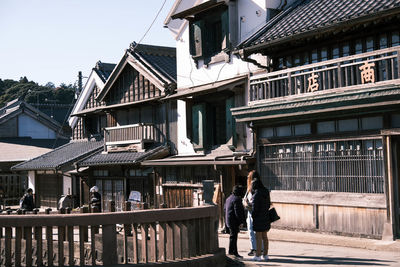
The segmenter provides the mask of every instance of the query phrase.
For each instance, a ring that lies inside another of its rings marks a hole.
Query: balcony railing
[[[269,99],[328,90],[338,88],[399,79],[400,75],[399,65],[400,57],[400,46],[354,55],[302,66],[253,76],[250,80],[249,103],[252,104],[259,100]]]
[[[104,132],[104,136],[105,144],[108,145],[129,144],[140,143],[144,141],[163,142],[164,140],[163,134],[153,124],[149,124],[139,123],[141,124],[126,125],[122,126],[112,127],[105,128]]]

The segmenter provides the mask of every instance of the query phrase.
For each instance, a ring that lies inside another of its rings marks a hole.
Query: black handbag
[[[276,208],[272,208],[268,210],[268,214],[269,222],[271,223],[276,221],[280,219],[280,218],[277,213],[275,209]]]

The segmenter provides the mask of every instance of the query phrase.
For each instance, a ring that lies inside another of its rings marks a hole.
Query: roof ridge
[[[142,53],[150,55],[163,56],[173,57],[176,58],[176,48],[174,47],[163,46],[144,44],[137,44],[134,40],[130,45],[128,50],[132,53]]]

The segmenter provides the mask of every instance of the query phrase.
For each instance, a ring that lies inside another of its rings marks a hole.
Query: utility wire
[[[146,31],[142,37],[136,45],[135,48],[140,44],[150,30],[156,20],[161,12],[166,2],[166,0],[164,0],[164,1],[161,7],[157,13],[151,24]]]

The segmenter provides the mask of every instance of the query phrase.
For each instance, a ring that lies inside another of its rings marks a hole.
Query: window
[[[368,117],[362,118],[362,129],[364,130],[381,129],[383,128],[383,117],[379,116],[375,117]]]
[[[235,122],[232,116],[230,109],[234,107],[234,97],[229,97],[224,99],[220,99],[217,101],[213,99],[193,105],[191,109],[192,112],[191,117],[191,140],[197,149],[209,149],[216,145],[225,144],[231,140],[233,145],[235,144]]]
[[[335,122],[333,121],[327,121],[323,122],[318,122],[317,125],[317,133],[322,134],[327,133],[331,133],[335,132]]]
[[[338,123],[338,130],[342,132],[347,131],[357,131],[358,129],[358,120],[356,119],[350,119],[346,120],[339,120]]]
[[[303,144],[267,145],[263,145],[259,147],[260,155],[259,160],[260,172],[263,182],[269,189],[275,190],[311,191],[334,192],[365,193],[384,194],[384,162],[382,142],[379,138],[373,140],[362,140],[319,142]]]
[[[211,59],[211,57],[216,55],[222,51],[229,49],[229,30],[228,7],[224,5],[216,8],[211,11],[204,12],[196,15],[194,20],[190,24],[190,52],[194,59],[204,58],[206,65]]]
[[[94,176],[97,177],[107,177],[108,175],[108,170],[94,170],[93,173]]]
[[[311,124],[307,123],[308,124],[299,124],[294,126],[295,133],[293,134],[298,135],[306,135],[311,134]]]

